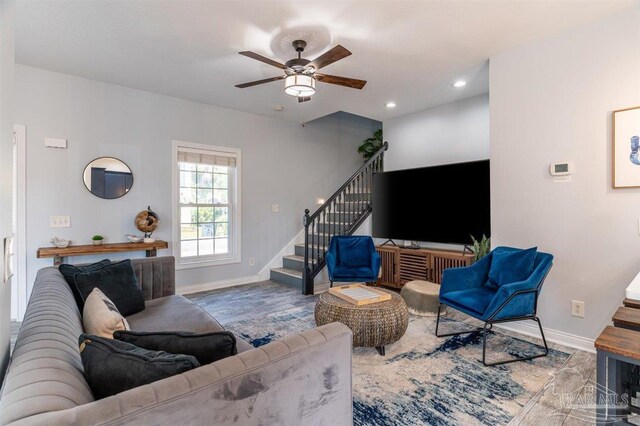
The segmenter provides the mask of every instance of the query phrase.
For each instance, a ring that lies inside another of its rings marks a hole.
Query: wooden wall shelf
[[[401,289],[408,282],[414,280],[423,280],[441,284],[443,270],[448,268],[468,266],[473,262],[473,254],[456,251],[423,248],[419,249],[410,249],[397,246],[386,245],[376,247],[381,256],[382,272],[377,284]]]
[[[137,251],[145,251],[147,257],[155,257],[158,249],[168,249],[168,242],[161,240],[157,240],[152,243],[143,243],[145,242],[135,243],[126,242],[118,243],[104,243],[100,245],[76,245],[63,248],[51,247],[43,247],[38,249],[37,254],[37,258],[53,258],[56,266],[64,262],[64,257],[75,256],[83,256],[108,253],[130,252]]]

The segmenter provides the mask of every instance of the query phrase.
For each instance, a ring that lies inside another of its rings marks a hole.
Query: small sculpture
[[[150,206],[148,206],[147,210],[143,210],[136,215],[134,222],[138,230],[144,233],[144,242],[148,243],[155,242],[155,238],[151,238],[152,233],[156,230],[159,224],[159,217],[156,213],[151,210]]]
[[[65,239],[57,237],[54,237],[50,239],[50,243],[56,247],[59,248],[65,248],[70,245],[70,240]]]

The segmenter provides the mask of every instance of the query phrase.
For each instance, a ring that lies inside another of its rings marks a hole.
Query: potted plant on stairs
[[[367,161],[372,157],[382,148],[384,144],[383,139],[383,132],[381,128],[373,133],[373,136],[367,139],[358,147],[357,152],[363,155],[364,160]]]

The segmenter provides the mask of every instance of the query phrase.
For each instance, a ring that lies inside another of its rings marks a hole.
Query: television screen
[[[490,171],[489,160],[477,161],[379,173],[375,174],[373,180],[373,193],[372,232],[375,238],[458,244],[471,244],[471,234],[478,240],[484,235],[490,237]]]

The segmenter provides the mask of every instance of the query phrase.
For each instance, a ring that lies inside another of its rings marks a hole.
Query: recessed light
[[[460,88],[463,87],[467,84],[466,81],[461,80],[457,80],[459,81],[455,81],[452,85],[456,88]]]
[[[396,103],[394,102],[388,102],[384,105],[388,108],[394,108],[396,107]]]

